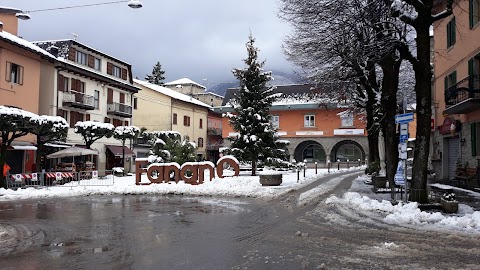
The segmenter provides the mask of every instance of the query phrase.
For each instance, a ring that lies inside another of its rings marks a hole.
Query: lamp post
[[[30,13],[37,12],[50,11],[57,10],[70,9],[84,7],[96,6],[113,4],[122,3],[127,3],[128,7],[135,9],[141,8],[144,6],[143,5],[140,0],[122,0],[118,1],[104,2],[102,3],[88,4],[72,6],[68,6],[55,8],[43,9],[27,11],[24,11],[16,13],[16,17],[19,19],[23,20],[27,20],[31,19]]]

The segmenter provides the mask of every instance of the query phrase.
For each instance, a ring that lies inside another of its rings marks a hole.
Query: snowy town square
[[[169,269],[287,269],[480,269],[480,0],[247,0],[241,1],[69,0],[55,1],[1,0],[0,5],[0,269]]]

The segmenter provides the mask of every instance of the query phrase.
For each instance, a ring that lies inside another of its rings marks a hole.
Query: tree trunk
[[[3,174],[3,169],[5,164],[7,151],[7,147],[8,147],[7,143],[6,138],[3,138],[3,142],[0,146],[0,187],[5,187],[6,189],[6,184],[5,177]]]
[[[255,176],[256,174],[257,164],[256,160],[253,160],[252,163],[252,174],[250,175]]]
[[[123,176],[125,176],[125,139],[123,139],[122,142],[122,160],[123,172]]]
[[[367,91],[367,96],[368,94],[366,110],[367,116],[367,134],[369,150],[369,156],[368,160],[370,164],[379,160],[378,147],[378,131],[376,130],[374,116],[374,108],[375,100],[373,91]]]
[[[384,58],[380,64],[383,72],[382,95],[381,101],[383,109],[385,115],[383,123],[385,137],[386,161],[386,174],[389,185],[392,188],[391,199],[394,200],[394,177],[396,172],[398,161],[398,145],[397,126],[395,123],[395,116],[397,112],[397,97],[399,74],[399,70],[401,61],[394,59],[394,55],[390,54]]]
[[[429,32],[430,22],[424,21],[419,21],[419,25],[416,27],[417,35],[416,41],[417,47],[417,53],[418,63],[414,65],[416,85],[415,86],[417,105],[416,115],[417,123],[416,137],[414,153],[414,158],[412,178],[412,183],[410,195],[410,200],[422,203],[428,203],[427,190],[427,170],[429,151],[431,112],[431,101],[432,97],[431,90],[432,71],[430,61],[430,39]]]

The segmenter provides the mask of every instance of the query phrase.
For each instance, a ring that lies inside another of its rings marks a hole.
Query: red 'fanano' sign
[[[136,185],[148,185],[154,183],[167,183],[171,181],[170,174],[173,172],[175,182],[177,183],[182,180],[187,183],[195,185],[204,183],[204,174],[205,170],[209,170],[210,182],[214,177],[215,167],[219,178],[224,178],[223,169],[223,164],[226,163],[234,170],[234,176],[238,176],[240,170],[238,161],[232,156],[224,156],[218,161],[216,166],[216,168],[212,162],[189,162],[185,163],[181,166],[177,163],[152,163],[146,168],[142,168],[142,165],[149,164],[149,162],[145,160],[136,160]],[[145,172],[150,183],[141,183],[141,175]],[[186,175],[189,171],[190,176]]]

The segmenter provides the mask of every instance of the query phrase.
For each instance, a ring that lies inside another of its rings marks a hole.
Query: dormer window
[[[101,59],[97,58],[95,58],[94,61],[94,69],[99,70],[100,72],[101,68]]]
[[[116,66],[113,66],[112,69],[112,75],[118,78],[121,78],[121,68]]]
[[[76,53],[75,62],[76,62],[83,65],[87,65],[87,54],[84,53],[79,51],[76,51]]]

